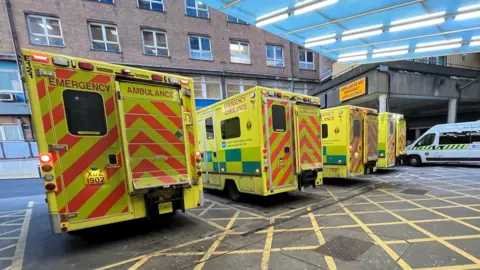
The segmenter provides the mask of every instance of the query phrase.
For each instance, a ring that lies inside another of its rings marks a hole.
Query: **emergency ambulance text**
[[[85,82],[55,78],[49,78],[49,84],[52,86],[68,88],[74,88],[78,89],[95,91],[104,92],[109,92],[110,90],[110,85],[106,84],[101,84],[89,82]]]
[[[242,111],[246,111],[247,110],[246,97],[239,97],[241,98],[234,99],[230,101],[225,103],[223,107],[224,111],[224,114],[227,115],[240,112]]]

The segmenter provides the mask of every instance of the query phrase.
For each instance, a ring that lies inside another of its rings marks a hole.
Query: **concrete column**
[[[379,101],[379,113],[387,112],[387,96],[386,94],[382,94],[378,97]]]
[[[454,123],[456,122],[457,110],[457,99],[450,99],[448,105],[448,123]]]
[[[415,129],[415,139],[418,139],[421,135],[420,129]]]

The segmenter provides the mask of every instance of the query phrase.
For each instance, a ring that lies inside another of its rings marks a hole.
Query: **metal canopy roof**
[[[350,63],[360,63],[377,62],[480,51],[480,0],[336,0],[202,0],[205,4],[299,44],[338,61]]]

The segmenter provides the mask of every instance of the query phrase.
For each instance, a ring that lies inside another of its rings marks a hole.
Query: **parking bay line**
[[[30,208],[26,210],[25,218],[24,218],[19,238],[15,251],[11,267],[11,270],[21,270],[23,265],[24,256],[26,245],[27,237],[29,229],[30,221],[32,213],[32,209],[30,206]],[[32,205],[33,207],[33,202]]]
[[[314,215],[310,212],[309,215],[310,220],[312,225],[312,227],[316,234],[319,245],[321,245],[325,244],[325,240],[323,234],[322,234],[317,222],[317,221]],[[332,257],[330,256],[324,256],[326,262],[328,267],[333,270],[337,269],[336,265]],[[311,211],[311,209],[310,207],[306,209],[309,211]]]

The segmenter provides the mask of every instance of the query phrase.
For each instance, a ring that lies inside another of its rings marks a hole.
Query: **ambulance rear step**
[[[169,198],[165,198],[160,194],[156,194],[153,190],[145,194],[145,199],[147,214],[147,218],[153,218],[158,217],[159,213],[159,204],[168,203],[168,202],[172,203],[172,208],[174,212],[179,209],[185,214],[185,210],[184,195],[183,188],[179,188],[177,193],[173,195]]]

